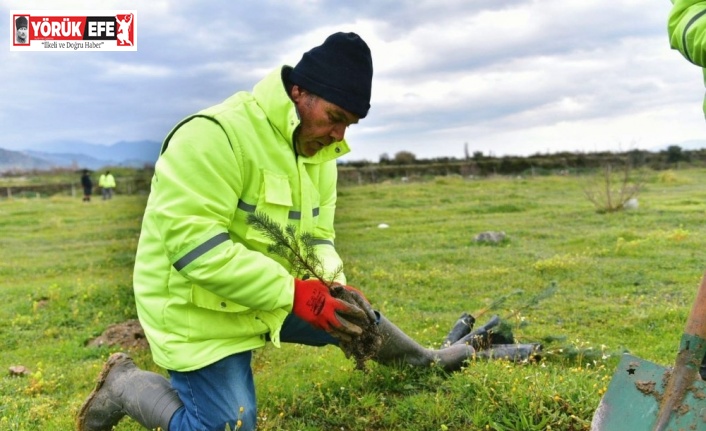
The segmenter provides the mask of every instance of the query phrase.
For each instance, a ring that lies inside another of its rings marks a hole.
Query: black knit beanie
[[[291,82],[356,115],[360,118],[364,118],[367,114],[370,107],[371,90],[373,69],[370,49],[360,36],[354,33],[345,33],[339,32],[329,36],[322,45],[316,47],[305,53],[289,75]]]

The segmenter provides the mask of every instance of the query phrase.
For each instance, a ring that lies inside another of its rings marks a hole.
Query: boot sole
[[[115,365],[124,360],[129,360],[130,358],[126,353],[113,353],[104,365],[97,379],[96,385],[95,387],[89,396],[84,402],[79,411],[76,418],[76,427],[77,431],[84,431],[84,423],[86,411],[102,387],[106,380],[108,375]]]

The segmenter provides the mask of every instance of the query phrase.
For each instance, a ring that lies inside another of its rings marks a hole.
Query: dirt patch
[[[655,390],[657,384],[653,381],[637,381],[635,384],[636,388],[645,395],[649,396],[652,395],[659,399],[660,394]]]
[[[90,347],[97,347],[106,346],[111,347],[118,346],[126,350],[136,350],[149,349],[149,345],[145,336],[144,331],[138,320],[134,319],[109,326],[101,335],[87,342],[86,345]]]

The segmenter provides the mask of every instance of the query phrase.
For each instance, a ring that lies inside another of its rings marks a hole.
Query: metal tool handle
[[[686,391],[690,388],[698,377],[700,364],[706,352],[706,273],[703,277],[693,305],[681,340],[679,352],[674,366],[665,386],[653,431],[665,431],[668,426],[673,412],[677,411]]]
[[[689,316],[686,325],[684,333],[706,339],[706,273],[703,277]]]

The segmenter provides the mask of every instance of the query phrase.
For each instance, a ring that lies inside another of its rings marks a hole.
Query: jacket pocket
[[[231,313],[237,313],[249,310],[248,307],[241,305],[222,297],[196,285],[192,285],[191,292],[191,302],[198,307],[216,311]]]
[[[266,214],[269,218],[283,229],[285,228],[288,222],[289,212],[292,206],[292,194],[288,176],[263,169],[260,191],[255,211]],[[249,225],[246,234],[246,239],[256,241],[265,244],[269,244],[270,240],[259,230]]]

